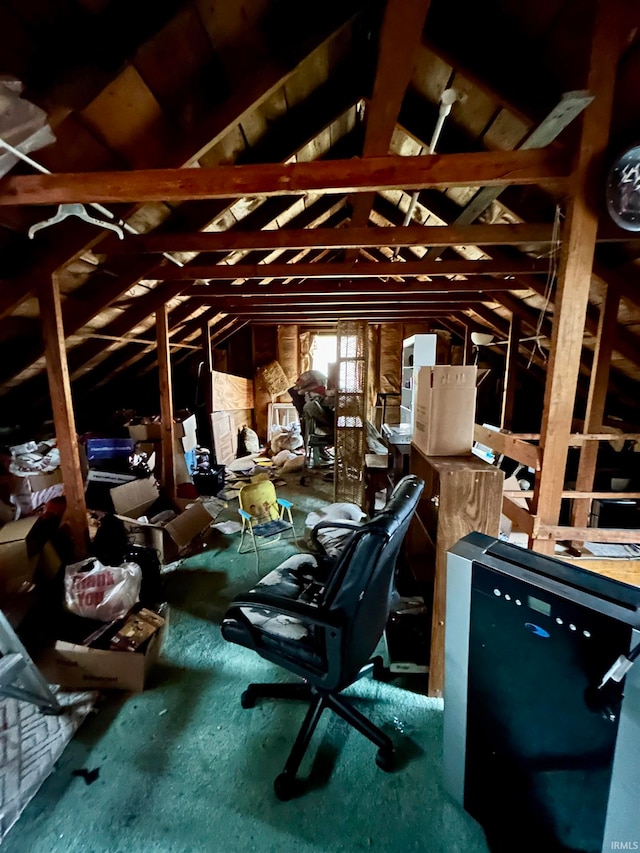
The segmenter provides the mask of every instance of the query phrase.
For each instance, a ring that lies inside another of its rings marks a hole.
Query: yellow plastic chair
[[[242,521],[242,526],[240,542],[238,549],[238,553],[248,553],[251,548],[243,548],[245,536],[249,537],[259,565],[258,540],[263,541],[265,545],[278,541],[282,535],[290,532],[297,547],[297,539],[291,512],[292,502],[277,496],[273,483],[269,480],[262,481],[245,485],[239,490],[239,511]]]

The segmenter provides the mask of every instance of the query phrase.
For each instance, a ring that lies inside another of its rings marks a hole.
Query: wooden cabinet
[[[444,679],[444,648],[446,577],[447,551],[462,537],[473,531],[478,531],[497,538],[499,531],[504,473],[473,455],[449,457],[426,457],[412,442],[410,450],[410,472],[425,480],[425,486],[407,538],[409,560],[417,577],[433,577],[433,599],[428,691],[429,696],[442,696]]]

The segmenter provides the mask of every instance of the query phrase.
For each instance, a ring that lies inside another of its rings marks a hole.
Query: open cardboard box
[[[37,536],[37,532],[34,528],[38,520],[38,516],[31,516],[8,522],[0,528],[0,606],[12,596],[31,584],[38,561],[42,543]]]
[[[180,556],[197,536],[205,532],[214,520],[200,500],[188,501],[180,500],[172,502],[167,499],[161,500],[161,494],[153,478],[132,481],[114,488],[110,492],[116,516],[125,524],[131,544],[153,548],[158,555],[161,563],[168,563]],[[147,516],[150,509],[155,513],[168,508],[173,509],[177,514],[175,518],[164,524],[153,523],[139,520],[141,516]]]
[[[143,651],[116,651],[96,649],[81,645],[57,640],[54,646],[43,649],[36,659],[36,665],[50,684],[57,684],[64,688],[83,689],[114,689],[140,693],[144,688],[147,674],[152,665],[157,662],[168,627],[168,610],[164,615],[165,623],[150,639]]]
[[[150,419],[145,419],[139,423],[129,423],[127,426],[131,438],[137,441],[149,442],[160,441],[162,438],[162,426],[160,420]],[[192,414],[181,421],[174,422],[174,437],[181,440],[182,448],[185,453],[197,447],[197,422],[196,415]]]

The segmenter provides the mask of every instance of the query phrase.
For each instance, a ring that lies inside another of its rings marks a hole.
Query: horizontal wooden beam
[[[357,316],[366,319],[371,315],[390,317],[401,317],[405,315],[418,316],[438,316],[456,311],[462,311],[464,306],[458,303],[441,303],[426,307],[411,305],[405,308],[401,306],[392,306],[360,305],[354,303],[349,306],[329,306],[325,308],[321,306],[304,306],[288,308],[286,306],[266,308],[262,309],[256,306],[248,306],[244,308],[230,308],[227,313],[236,316],[252,317],[257,316],[271,316],[275,324],[278,317],[293,316],[302,313],[308,316],[330,316],[334,317],[347,316]]]
[[[640,492],[625,492],[597,491],[585,492],[569,490],[563,490],[562,497],[567,499],[578,500],[610,499],[621,500],[640,500]],[[503,495],[510,498],[520,498],[529,499],[533,497],[533,490],[504,490]]]
[[[0,205],[34,205],[85,202],[111,203],[157,201],[177,202],[191,200],[314,193],[368,192],[383,189],[419,190],[430,187],[536,185],[562,187],[570,173],[567,156],[550,149],[534,149],[525,151],[499,151],[404,157],[392,156],[342,160],[322,160],[289,164],[268,164],[179,169],[161,169],[111,172],[11,175],[0,181]]]
[[[110,238],[103,248],[107,253],[148,254],[167,252],[204,252],[252,250],[272,251],[282,249],[329,248],[346,249],[376,247],[406,247],[411,246],[440,247],[464,245],[484,246],[545,244],[553,240],[553,225],[544,223],[519,223],[513,224],[414,225],[393,227],[359,227],[288,229],[241,231],[233,228],[220,232],[174,233],[156,233],[127,236],[125,240]],[[598,242],[634,242],[634,234],[611,223],[600,224],[597,238]],[[640,243],[640,235],[635,240]]]
[[[531,536],[533,530],[534,518],[527,509],[521,506],[508,496],[503,494],[502,511],[505,516],[517,524],[519,528]]]
[[[489,429],[476,423],[474,429],[474,440],[493,449],[496,453],[505,455],[537,471],[541,470],[541,452],[540,448],[515,437],[511,434]]]
[[[525,259],[484,260],[472,261],[466,259],[383,262],[314,262],[251,264],[240,263],[231,265],[224,264],[190,265],[183,267],[159,265],[153,272],[153,278],[168,281],[202,279],[231,281],[240,279],[291,278],[323,278],[328,279],[386,277],[408,277],[462,275],[468,276],[491,275],[548,274],[549,262]]]
[[[534,526],[534,535],[536,539],[559,540],[577,540],[581,542],[589,541],[605,543],[637,543],[640,539],[640,529],[627,529],[553,526],[540,524],[536,529]]]
[[[210,304],[218,306],[220,310],[225,310],[224,306],[234,305],[238,307],[255,305],[263,308],[268,306],[285,307],[290,305],[305,304],[324,306],[335,304],[356,305],[387,303],[397,307],[409,305],[433,305],[445,302],[461,303],[459,308],[463,308],[466,303],[489,301],[484,294],[476,292],[456,292],[452,293],[440,292],[413,292],[402,294],[384,291],[355,294],[345,294],[341,292],[316,294],[312,292],[292,293],[271,293],[265,288],[266,292],[246,294],[237,292],[240,288],[236,288],[236,292],[222,296],[196,295],[189,297],[197,304]]]
[[[330,279],[314,278],[307,281],[296,280],[289,282],[273,281],[263,284],[251,281],[236,285],[218,282],[214,284],[200,284],[188,286],[181,290],[181,295],[208,298],[230,296],[244,296],[257,295],[261,296],[282,295],[288,296],[325,294],[346,296],[373,293],[390,293],[403,295],[414,294],[451,295],[459,293],[490,293],[519,288],[518,282],[513,280],[475,276],[467,280],[448,280],[441,278],[431,281],[411,280],[407,281],[383,280],[376,278],[336,281]]]
[[[110,239],[108,249],[110,253],[211,252],[218,251],[297,249],[312,248],[337,248],[341,249],[375,247],[484,245],[518,245],[552,242],[553,224],[523,224],[439,226],[360,227],[289,229],[246,231],[231,229],[219,232],[173,233],[127,236],[126,240]]]

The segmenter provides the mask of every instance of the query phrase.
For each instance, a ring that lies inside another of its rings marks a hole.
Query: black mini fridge
[[[640,589],[475,532],[461,539],[447,554],[443,765],[446,790],[483,826],[491,851],[581,851],[640,850],[640,662],[629,666],[640,642]],[[607,673],[619,658],[626,675],[607,679]]]

